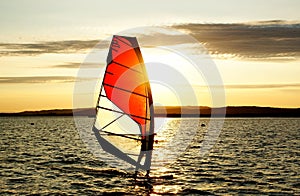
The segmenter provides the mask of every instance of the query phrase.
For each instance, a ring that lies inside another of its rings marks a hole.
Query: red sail
[[[103,85],[107,98],[115,104],[120,109],[134,120],[140,127],[142,135],[148,135],[152,125],[151,117],[153,113],[151,90],[145,67],[138,43],[136,37],[127,37],[114,35],[112,40],[107,60],[107,67],[103,81]]]

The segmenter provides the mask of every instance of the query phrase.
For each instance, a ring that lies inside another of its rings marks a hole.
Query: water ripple
[[[299,186],[300,156],[300,119],[226,119],[224,126],[218,141],[208,155],[200,158],[200,145],[207,128],[202,126],[187,150],[179,157],[177,161],[164,168],[154,170],[152,175],[173,174],[175,178],[167,180],[152,180],[152,189],[144,182],[135,187],[132,178],[133,173],[118,169],[111,168],[105,163],[95,158],[88,150],[80,139],[71,117],[22,117],[10,118],[0,117],[0,130],[0,194],[9,194],[24,195],[28,194],[49,195],[97,195],[101,194],[116,195],[132,194],[137,195],[196,195],[201,194],[208,195],[239,194],[280,195],[284,194],[291,195],[300,195]],[[184,128],[192,130],[193,124],[198,124],[200,119],[190,119]],[[171,119],[168,130],[176,129],[178,119]],[[201,119],[201,123],[208,124],[208,119]]]

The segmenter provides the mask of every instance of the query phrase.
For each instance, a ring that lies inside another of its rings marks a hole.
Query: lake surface
[[[201,157],[199,151],[205,128],[200,128],[186,150],[173,163],[153,171],[152,175],[174,174],[174,178],[167,180],[151,180],[152,188],[139,184],[134,186],[132,177],[133,172],[112,167],[95,157],[88,149],[82,141],[77,131],[72,117],[0,117],[0,194],[65,194],[69,195],[80,194],[136,194],[143,195],[147,194],[154,195],[191,194],[222,195],[227,194],[292,195],[300,195],[300,119],[284,118],[230,118],[225,120],[223,128],[214,146],[205,156]],[[206,124],[210,119],[185,119],[181,121],[190,129],[200,122]],[[168,120],[169,129],[176,129],[178,118]]]

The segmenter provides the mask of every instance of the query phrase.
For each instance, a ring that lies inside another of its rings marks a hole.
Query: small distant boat
[[[104,74],[96,107],[96,116],[93,128],[96,137],[103,150],[130,164],[136,168],[136,171],[140,169],[146,170],[148,175],[150,170],[154,138],[154,112],[152,95],[149,81],[142,55],[136,38],[124,36],[114,35],[111,42],[107,59],[107,66]],[[130,130],[120,133],[110,129],[112,125],[117,123],[123,119],[123,118],[128,118],[132,121],[139,127],[139,132],[131,133]],[[109,140],[110,135],[115,138],[119,138],[120,141],[126,139],[126,145],[140,143],[141,147],[140,153],[133,156],[129,153],[125,151],[126,146],[125,145],[121,148]],[[105,124],[100,125],[96,122],[102,120],[101,115],[106,112],[113,113],[116,117]],[[113,107],[108,107],[100,101],[112,103]],[[145,163],[141,165],[140,161],[143,156],[146,156]]]

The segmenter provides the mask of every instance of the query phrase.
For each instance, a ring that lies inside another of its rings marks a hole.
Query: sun
[[[159,105],[171,106],[172,105],[199,105],[201,99],[202,105],[209,105],[210,103],[209,92],[207,91],[206,84],[205,80],[202,75],[188,58],[175,51],[168,48],[162,47],[154,47],[152,48],[142,48],[142,53],[149,77],[150,82],[154,101]],[[195,99],[192,101],[191,95]],[[198,87],[201,86],[201,89]],[[202,102],[205,100],[205,103]]]

